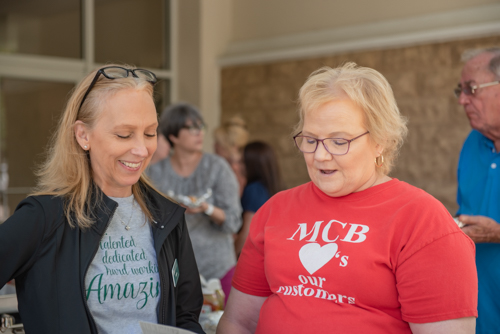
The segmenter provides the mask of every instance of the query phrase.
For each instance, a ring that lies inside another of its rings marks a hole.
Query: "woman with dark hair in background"
[[[261,206],[272,196],[283,189],[278,163],[275,153],[271,146],[264,142],[256,141],[246,145],[243,154],[243,160],[246,172],[247,184],[243,191],[241,202],[243,210],[243,225],[235,241],[235,249],[237,256],[239,256],[249,231],[251,221],[254,215]]]

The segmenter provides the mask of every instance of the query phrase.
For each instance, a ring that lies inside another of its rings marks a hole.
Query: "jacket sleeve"
[[[185,218],[180,225],[180,237],[177,256],[179,269],[179,277],[176,290],[176,326],[182,328],[198,333],[204,333],[198,321],[203,301],[199,272],[198,271],[194,254],[185,221]]]
[[[12,216],[0,225],[0,287],[2,287],[9,281],[25,273],[33,264],[36,260],[37,256],[37,252],[42,242],[44,234],[45,220],[45,215],[42,207],[39,202],[32,198],[27,198],[20,203]]]

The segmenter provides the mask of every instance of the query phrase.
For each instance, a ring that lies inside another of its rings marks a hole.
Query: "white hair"
[[[482,54],[487,53],[492,54],[493,56],[488,65],[488,70],[495,75],[497,79],[500,79],[500,47],[492,47],[488,48],[471,49],[467,50],[462,53],[461,59],[464,63]]]

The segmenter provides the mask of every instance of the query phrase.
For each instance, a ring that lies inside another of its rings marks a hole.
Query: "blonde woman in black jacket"
[[[21,202],[12,216],[0,228],[0,287],[14,277],[16,284],[20,314],[27,333],[141,333],[139,321],[167,324],[202,333],[198,318],[203,300],[198,272],[184,218],[184,209],[170,201],[156,191],[143,174],[156,148],[157,117],[152,96],[156,77],[152,72],[127,66],[110,65],[88,74],[76,88],[69,100],[49,150],[47,161],[38,171],[39,181],[37,192]]]

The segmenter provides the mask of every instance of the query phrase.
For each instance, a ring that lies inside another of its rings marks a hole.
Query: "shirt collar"
[[[494,152],[492,153],[497,153],[496,149],[493,141],[482,134],[481,135],[481,140],[482,144],[486,146],[489,150],[490,151]]]

